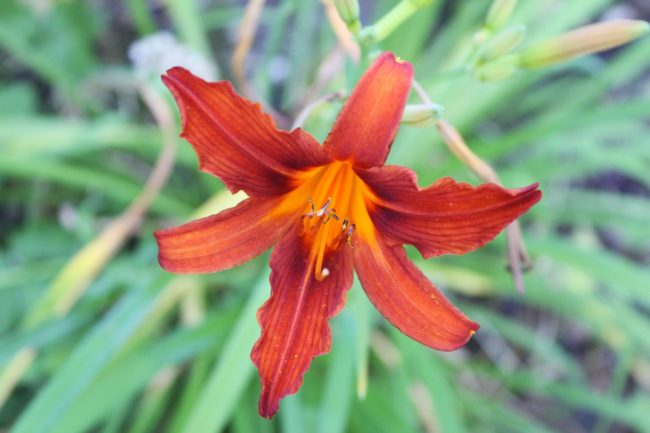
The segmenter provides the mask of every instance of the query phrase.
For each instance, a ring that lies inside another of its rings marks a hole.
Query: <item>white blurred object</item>
[[[628,19],[640,19],[639,13],[634,7],[629,5],[622,4],[620,5],[616,5],[611,7],[604,12],[601,17],[601,20]]]
[[[278,84],[288,79],[291,72],[291,64],[288,58],[285,56],[278,55],[271,58],[269,62],[268,69],[269,77],[270,81],[274,84]]]
[[[218,67],[199,53],[178,41],[173,34],[166,32],[160,32],[145,37],[131,44],[127,52],[137,74],[143,78],[157,78],[171,67],[178,66],[184,67],[196,75],[208,81],[215,81],[218,77]]]
[[[29,7],[35,14],[39,15],[43,15],[49,12],[54,6],[54,0],[20,0],[20,3],[27,7]]]

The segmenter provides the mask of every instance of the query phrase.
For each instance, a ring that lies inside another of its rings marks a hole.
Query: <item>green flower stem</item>
[[[367,29],[370,33],[369,35],[373,42],[378,42],[384,39],[393,33],[393,31],[425,4],[426,2],[419,2],[412,0],[403,0],[399,3],[371,27]]]

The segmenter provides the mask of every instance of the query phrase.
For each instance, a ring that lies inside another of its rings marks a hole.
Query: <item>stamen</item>
[[[326,267],[327,258],[346,243],[353,248],[352,237],[357,228],[353,220],[363,228],[371,224],[365,214],[365,191],[363,182],[358,178],[349,164],[336,162],[329,165],[320,171],[314,183],[310,184],[303,193],[302,197],[307,197],[307,203],[303,202],[304,210],[301,218],[302,232],[310,246],[309,260],[312,264],[312,271],[315,279],[321,281],[330,275],[331,270]]]

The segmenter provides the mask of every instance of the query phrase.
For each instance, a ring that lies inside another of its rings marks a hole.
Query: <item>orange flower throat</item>
[[[325,255],[342,246],[352,247],[352,238],[353,232],[367,240],[373,239],[374,228],[368,212],[368,206],[372,201],[374,195],[368,186],[359,177],[348,162],[336,161],[328,164],[303,171],[296,177],[298,186],[293,190],[285,195],[274,212],[273,216],[280,214],[301,214],[302,237],[308,243],[310,251],[309,256],[314,272],[314,276],[319,282],[329,275],[330,270],[323,266]]]

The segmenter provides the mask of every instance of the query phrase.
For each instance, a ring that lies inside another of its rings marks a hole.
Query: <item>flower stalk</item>
[[[360,40],[366,45],[382,41],[393,33],[397,27],[398,27],[420,9],[430,4],[433,0],[402,0],[385,15],[372,26],[364,28],[360,34]]]
[[[239,87],[243,89],[245,93],[249,95],[253,93],[251,86],[246,77],[246,61],[252,46],[258,29],[261,16],[266,0],[249,0],[246,6],[244,16],[237,30],[237,42],[231,60],[231,66],[235,80]]]
[[[346,22],[342,19],[341,14],[337,7],[332,0],[321,0],[330,26],[340,44],[354,62],[357,63],[359,60],[361,52],[359,45],[355,40],[355,36],[358,32],[358,31],[353,34]]]

